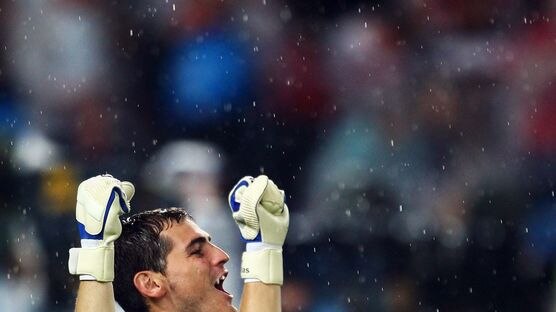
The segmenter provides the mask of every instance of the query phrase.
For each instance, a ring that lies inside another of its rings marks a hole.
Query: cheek
[[[184,294],[189,294],[194,293],[195,285],[197,284],[196,281],[195,273],[183,271],[175,271],[171,272],[167,272],[167,279],[168,277],[170,291],[177,293]]]
[[[168,279],[173,289],[180,289],[183,291],[194,289],[198,289],[202,287],[205,283],[206,285],[209,274],[206,269],[206,265],[203,265],[203,259],[194,259],[191,261],[183,261],[176,265],[168,266],[166,271]]]

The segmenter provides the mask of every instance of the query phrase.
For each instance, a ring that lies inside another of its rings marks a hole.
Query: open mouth
[[[225,293],[226,294],[230,296],[232,295],[225,290],[224,291],[223,284],[228,274],[228,272],[226,272],[216,280],[214,284],[214,287],[218,290]]]

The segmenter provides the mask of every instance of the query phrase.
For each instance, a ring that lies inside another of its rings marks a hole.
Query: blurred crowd
[[[286,192],[292,218],[285,249],[284,311],[548,311],[556,308],[553,275],[556,253],[555,167],[556,141],[556,0],[397,0],[391,1],[151,0],[71,1],[67,0],[0,0],[0,217],[4,223],[0,230],[0,311],[72,311],[78,281],[67,273],[67,249],[79,243],[74,217],[75,193],[80,181],[103,172],[134,182],[138,191],[131,208],[136,211],[168,206],[184,207],[233,256],[227,286],[239,298],[241,286],[236,267],[243,245],[227,210],[227,190],[243,175],[267,174]]]

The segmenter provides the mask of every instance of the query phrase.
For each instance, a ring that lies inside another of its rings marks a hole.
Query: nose
[[[229,255],[219,247],[217,245],[211,244],[211,246],[213,250],[213,254],[212,261],[214,265],[223,265],[229,261],[230,259]]]

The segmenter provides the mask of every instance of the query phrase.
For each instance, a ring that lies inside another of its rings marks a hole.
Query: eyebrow
[[[209,236],[201,236],[194,239],[187,245],[186,249],[189,253],[195,244],[204,244],[211,241],[213,239]]]

